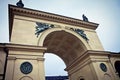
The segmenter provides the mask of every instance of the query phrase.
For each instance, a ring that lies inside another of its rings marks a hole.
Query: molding
[[[77,58],[74,60],[73,60],[71,64],[69,64],[65,70],[67,70],[67,71],[71,69],[72,68],[74,68],[78,63],[79,65],[81,61],[86,59],[87,57],[88,59],[88,61],[93,62],[97,62],[102,61],[106,62],[110,59],[106,58],[95,58],[89,57],[93,55],[96,56],[109,56],[110,54],[110,52],[106,51],[100,51],[92,50],[88,50],[85,52]],[[105,60],[104,61],[104,59],[105,59]]]
[[[20,50],[24,51],[28,50],[29,51],[33,51],[44,52],[48,49],[45,47],[40,46],[26,45],[21,44],[7,43],[3,43],[5,44],[0,44],[0,48],[3,47],[1,48],[5,48],[9,50]]]
[[[85,66],[91,63],[92,61],[91,62],[90,58],[86,58],[86,59],[79,63],[76,63],[79,65],[77,65],[72,68],[73,67],[64,69],[69,72],[71,72],[68,74],[72,74],[78,71],[84,67]]]
[[[7,59],[10,60],[14,60],[18,59],[25,60],[31,60],[44,61],[46,59],[44,58],[41,56],[42,57],[36,56],[35,57],[28,55],[23,56],[17,55],[8,55]]]
[[[0,43],[0,49],[3,49],[5,45],[4,43]]]
[[[91,59],[92,62],[109,62],[109,59],[107,58],[96,59],[98,58],[94,59]]]
[[[35,10],[27,8],[22,8],[12,5],[9,4],[9,34],[10,32],[9,36],[10,35],[9,39],[11,36],[12,28],[14,17],[14,15],[18,15],[28,17],[39,19],[50,21],[55,22],[66,24],[71,25],[78,26],[86,28],[95,30],[98,26],[99,24],[91,22],[87,22],[82,20],[73,18],[60,15],[46,12]]]
[[[109,56],[110,58],[113,57],[120,57],[120,53],[111,53]]]
[[[37,58],[38,61],[44,61],[46,59],[44,58]]]
[[[4,46],[6,47],[10,50],[28,50],[33,51],[46,52],[44,51],[48,49],[45,47],[38,46],[28,45],[16,44],[11,43],[8,43]]]
[[[17,58],[16,57],[8,56],[7,59],[10,60],[16,60]]]

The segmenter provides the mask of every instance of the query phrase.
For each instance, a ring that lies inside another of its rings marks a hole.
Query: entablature
[[[90,29],[95,30],[97,29],[95,28],[97,28],[99,24],[91,22],[87,22],[82,20],[73,18],[60,15],[46,12],[42,11],[35,10],[27,8],[21,8],[13,5],[9,5],[9,32],[11,37],[11,35],[12,27],[14,15],[18,15],[27,17],[39,19],[44,20],[55,22],[62,23],[62,24],[66,24],[76,26]]]

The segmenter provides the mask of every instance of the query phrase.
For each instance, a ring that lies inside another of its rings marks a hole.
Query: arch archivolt
[[[47,51],[45,52],[52,53],[53,53],[57,55],[62,58],[66,65],[70,65],[70,63],[78,57],[85,52],[85,51],[90,49],[90,47],[87,42],[88,41],[86,41],[79,35],[73,31],[64,27],[65,28],[61,27],[63,28],[59,27],[56,27],[48,29],[41,33],[41,35],[39,37],[38,44],[36,45],[41,46],[47,47]]]
[[[38,39],[37,45],[42,46],[43,46],[44,41],[47,36],[48,35],[53,32],[60,31],[64,31],[71,34],[72,35],[78,38],[85,46],[89,51],[90,47],[88,43],[79,35],[73,31],[67,28],[63,27],[54,27],[56,28],[51,28],[45,31],[39,36],[39,41]]]
[[[79,76],[77,80],[85,80],[84,76],[80,76],[80,78]]]
[[[116,62],[119,61],[120,61],[120,58],[116,57],[112,58],[111,59],[111,63],[115,72],[116,72],[115,65]]]
[[[116,64],[119,63],[120,63],[120,59],[116,59],[113,64],[115,72],[117,72],[116,68]]]

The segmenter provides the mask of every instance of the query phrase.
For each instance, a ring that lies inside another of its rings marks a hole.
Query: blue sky
[[[119,52],[120,52],[120,33],[119,35],[120,27],[120,0],[59,0],[61,1],[55,0],[23,0],[25,7],[34,9],[39,10],[40,10],[53,13],[58,14],[75,18],[80,19],[82,19],[82,14],[85,14],[88,18],[90,22],[94,22],[99,24],[99,26],[96,31],[103,46],[106,51]],[[15,5],[18,0],[0,0],[0,12],[1,10],[0,17],[0,43],[4,43],[8,42],[8,8],[8,4],[12,4]],[[51,75],[55,74],[58,75],[62,75],[67,73],[57,71],[60,73],[51,72],[49,68],[48,70],[46,67],[47,73],[45,74]],[[49,61],[55,56],[52,55],[52,58],[51,57],[50,55],[46,55],[47,57],[49,56],[48,61]],[[53,60],[58,62],[59,62],[64,66],[62,62],[63,61],[57,60]],[[48,63],[50,63],[52,62],[49,62],[45,61]]]

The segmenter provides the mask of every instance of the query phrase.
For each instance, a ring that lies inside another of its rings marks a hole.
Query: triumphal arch
[[[103,47],[99,39],[95,30],[97,29],[98,25],[98,24],[92,22],[76,19],[69,17],[59,15],[45,12],[31,9],[18,6],[10,5],[9,6],[9,43],[1,43],[0,46],[0,79],[3,80],[45,80],[44,63],[44,53],[53,53],[57,55],[63,60],[66,65],[66,69],[65,69],[68,73],[69,80],[120,80],[119,78],[120,74],[120,70],[118,66],[120,67],[120,55],[117,54],[112,52],[104,51]]]

